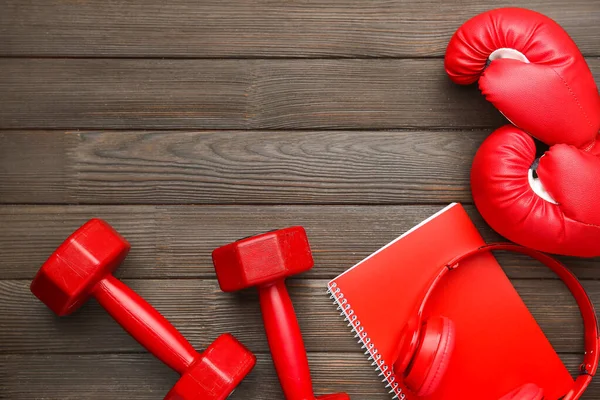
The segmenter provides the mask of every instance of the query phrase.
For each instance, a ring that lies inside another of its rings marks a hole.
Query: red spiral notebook
[[[443,315],[452,319],[456,324],[457,337],[448,372],[437,392],[423,399],[432,400],[451,399],[496,400],[523,384],[534,383],[543,388],[547,399],[556,399],[565,394],[573,384],[573,379],[492,254],[481,254],[470,259],[444,278],[430,299],[425,315]],[[400,376],[395,376],[391,367],[395,360],[391,359],[403,326],[414,309],[424,288],[447,261],[460,254],[484,244],[483,239],[460,204],[451,204],[328,283],[329,292],[338,306],[383,376],[391,393],[400,398],[418,399],[404,387]]]

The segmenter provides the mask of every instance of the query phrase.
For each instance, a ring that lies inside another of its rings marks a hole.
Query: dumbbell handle
[[[287,400],[299,400],[314,399],[308,361],[300,329],[291,300],[288,293],[284,280],[279,280],[273,283],[259,286],[259,292],[260,304],[267,337],[275,366],[283,391]]]
[[[182,375],[199,355],[190,344],[172,324],[153,307],[129,287],[112,275],[109,275],[98,283],[94,289],[93,295],[104,309],[133,337],[144,347],[165,364]]]

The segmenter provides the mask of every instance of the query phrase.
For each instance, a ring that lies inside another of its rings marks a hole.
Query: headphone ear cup
[[[501,400],[543,400],[543,389],[534,384],[530,383],[522,386],[511,392],[500,399]]]
[[[404,384],[419,397],[428,395],[434,392],[439,386],[448,368],[449,362],[454,348],[456,335],[455,326],[452,320],[448,318],[440,316],[436,316],[429,319],[423,327],[419,342],[413,358],[404,376]]]

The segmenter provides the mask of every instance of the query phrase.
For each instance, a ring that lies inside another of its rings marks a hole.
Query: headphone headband
[[[573,273],[563,264],[554,258],[544,253],[525,247],[509,243],[493,243],[476,248],[453,259],[445,265],[443,269],[434,280],[421,305],[422,310],[429,295],[445,273],[458,267],[461,262],[474,255],[495,250],[502,250],[515,252],[527,255],[536,259],[551,269],[565,284],[577,302],[583,319],[585,338],[584,342],[585,350],[584,360],[580,368],[581,375],[577,378],[574,387],[563,399],[578,399],[589,384],[592,378],[596,373],[600,357],[598,353],[599,349],[598,324],[594,307],[592,302],[582,285]]]

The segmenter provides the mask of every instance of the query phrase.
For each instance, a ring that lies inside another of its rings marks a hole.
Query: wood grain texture
[[[92,216],[103,218],[123,234],[132,245],[132,250],[123,266],[117,270],[116,275],[125,278],[215,278],[210,255],[213,249],[243,237],[286,226],[303,225],[307,230],[316,263],[313,269],[301,276],[308,278],[333,278],[423,220],[444,207],[439,205],[421,206],[0,206],[0,279],[32,279],[39,267],[63,240]],[[552,273],[526,257],[498,253],[498,257],[510,278],[554,278]],[[598,259],[561,258],[581,278],[595,279],[598,275]],[[473,206],[466,206],[467,211],[487,242],[501,239],[484,222]]]
[[[29,281],[0,281],[0,305],[3,310],[0,323],[0,353],[33,354],[52,353],[127,353],[144,351],[142,347],[126,334],[93,299],[73,315],[61,318],[57,317],[29,292]],[[231,332],[253,351],[267,354],[268,348],[259,307],[257,291],[252,289],[232,294],[221,293],[216,280],[145,280],[123,280],[167,317],[190,341],[196,348],[204,348],[221,333]],[[287,284],[302,331],[307,352],[351,352],[362,353],[350,330],[326,294],[326,280],[292,279]],[[583,353],[583,331],[581,319],[576,303],[562,283],[556,280],[516,280],[513,283],[557,352]],[[585,281],[584,285],[594,303],[600,306],[600,281]]]
[[[138,400],[144,399],[151,400],[162,399],[178,379],[178,375],[147,354],[132,354],[130,355],[102,355],[0,356],[0,378],[3,384],[0,390],[0,396],[5,394],[7,399],[69,399],[112,400],[116,398]],[[381,400],[390,398],[374,371],[365,357],[360,354],[335,354],[311,353],[309,359],[313,380],[313,387],[318,395],[346,390],[352,394],[352,399]],[[267,355],[258,355],[257,366],[232,395],[231,400],[263,400],[284,399],[270,359]],[[572,364],[572,356],[568,355],[564,357],[568,364]]]
[[[176,374],[147,354],[115,355],[92,355],[0,355],[0,378],[4,384],[0,388],[0,395],[12,400],[49,399],[70,399],[113,400],[118,397],[134,400],[149,400],[162,399],[178,378]],[[347,391],[353,400],[389,400],[390,396],[363,355],[355,353],[349,354],[334,354],[312,353],[308,355],[316,394],[325,394],[340,391]],[[232,396],[230,400],[270,400],[284,398],[269,357],[265,355],[259,355],[256,367]],[[574,374],[580,361],[578,356],[564,353],[561,358],[570,371]],[[594,380],[583,400],[600,400],[600,381]]]
[[[21,56],[151,57],[427,57],[443,55],[450,36],[467,19],[487,9],[504,6],[517,6],[530,8],[551,16],[569,32],[585,54],[600,55],[599,28],[600,10],[595,0],[550,1],[546,0],[464,0],[459,3],[440,0],[365,1],[351,0],[330,0],[285,2],[236,0],[227,2],[182,0],[169,1],[168,6],[160,0],[115,1],[37,0],[2,0],[0,6],[0,55]]]
[[[0,83],[0,128],[168,129],[172,128],[211,129],[319,129],[350,128],[383,129],[419,127],[466,128],[499,126],[505,122],[499,113],[479,95],[475,87],[461,87],[453,84],[445,74],[442,60],[434,59],[408,60],[236,60],[14,59],[0,59],[0,69],[3,73]],[[595,74],[600,74],[600,60],[592,57],[589,62]]]
[[[62,132],[46,132],[39,131],[30,133],[20,132],[0,132],[0,201],[11,203],[57,203],[70,202],[68,187],[69,182],[77,178],[71,171],[72,167],[72,157],[69,153],[74,149],[72,136]]]
[[[600,81],[600,8],[595,0],[462,0],[458,3],[441,0],[304,0],[291,2],[188,0],[0,0],[0,245],[0,399],[162,399],[178,376],[143,350],[92,300],[72,316],[58,319],[29,292],[29,282],[45,259],[71,232],[91,217],[102,217],[115,226],[133,244],[133,251],[116,275],[149,300],[201,350],[222,332],[232,332],[258,355],[258,366],[231,399],[273,400],[283,397],[271,362],[255,290],[226,295],[219,290],[209,254],[214,248],[244,236],[295,224],[306,226],[317,265],[311,271],[287,281],[308,350],[316,393],[348,390],[354,400],[388,400],[388,395],[325,293],[326,282],[452,201],[471,202],[468,177],[472,155],[489,132],[506,121],[473,87],[457,87],[445,76],[442,57],[451,34],[469,17],[493,7],[512,5],[536,9],[556,19],[571,34],[587,58],[596,80]],[[507,274],[573,375],[581,358],[583,333],[578,308],[564,287],[550,272],[525,257],[498,254]],[[598,259],[562,258],[583,281],[595,305],[600,304]],[[487,241],[500,239],[483,221],[472,204],[465,207]],[[600,399],[600,383],[596,380],[584,399]]]
[[[165,129],[177,128],[206,129],[386,129],[420,127],[449,128],[482,128],[497,127],[507,122],[479,93],[474,86],[464,87],[453,84],[447,76],[440,59],[396,60],[377,59],[357,60],[242,60],[20,59],[0,59],[0,69],[3,73],[0,83],[0,128]],[[588,62],[596,79],[600,82],[600,58],[589,58]]]
[[[327,131],[210,131],[194,132],[18,131],[0,132],[0,202],[6,203],[181,204],[364,204],[441,203],[455,201],[470,202],[469,171],[475,151],[491,130],[485,131]]]

